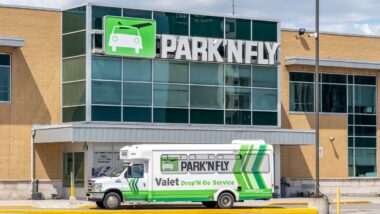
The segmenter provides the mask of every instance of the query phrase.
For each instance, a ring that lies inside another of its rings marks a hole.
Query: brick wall
[[[282,117],[282,127],[296,129],[314,129],[314,120],[315,118],[313,114],[294,114],[289,113],[289,71],[314,72],[314,66],[285,66],[285,56],[315,57],[314,38],[305,37],[299,39],[297,32],[287,31],[282,31],[282,36],[281,83]],[[320,161],[320,174],[321,178],[348,178],[348,169],[347,116],[346,114],[321,114],[320,119],[320,144],[323,149],[323,156]],[[352,36],[332,35],[321,34],[320,39],[320,58],[327,58],[347,60],[370,61],[375,61],[380,62],[380,38],[373,38]],[[291,178],[310,178],[314,176],[315,168],[315,155],[314,145],[309,145],[305,146],[281,146],[281,176]],[[331,68],[321,67],[319,72],[331,73],[354,74],[364,74],[377,75],[378,71],[361,69]],[[329,137],[335,137],[335,141],[331,142]],[[378,98],[378,106],[380,105]]]
[[[0,180],[29,180],[31,176],[30,166],[31,156],[31,134],[32,124],[59,124],[61,115],[60,111],[61,95],[61,23],[61,12],[10,8],[1,7],[0,10],[0,36],[22,37],[25,41],[25,46],[21,48],[0,47],[0,52],[12,53],[12,99],[10,104],[0,104],[0,149],[1,153],[0,158]],[[51,170],[44,169],[42,164],[37,170],[37,174],[45,178],[50,179],[47,172]],[[59,174],[53,173],[53,178],[57,178]],[[52,164],[58,164],[55,160]]]

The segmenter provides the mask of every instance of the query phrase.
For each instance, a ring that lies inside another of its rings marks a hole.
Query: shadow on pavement
[[[155,209],[159,210],[163,209],[168,210],[173,209],[185,209],[189,210],[194,209],[205,209],[203,210],[210,209],[219,209],[217,208],[206,208],[205,206],[199,205],[170,205],[166,204],[158,205],[148,205],[142,204],[140,205],[122,205],[120,209],[135,210],[150,210]],[[234,207],[230,209],[280,209],[285,207],[275,206],[234,206]],[[95,210],[100,208],[90,208]]]

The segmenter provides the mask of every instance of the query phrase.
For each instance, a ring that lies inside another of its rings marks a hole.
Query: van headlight
[[[95,183],[93,187],[94,190],[99,192],[99,190],[100,192],[102,188],[102,184],[100,183]]]

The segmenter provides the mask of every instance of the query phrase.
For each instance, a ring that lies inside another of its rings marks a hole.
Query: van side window
[[[217,161],[221,162],[223,167],[218,168],[217,173],[224,174],[240,173],[241,167],[241,155],[239,154],[217,154],[217,158],[216,156]]]
[[[143,178],[144,176],[144,164],[134,164],[129,168],[128,173],[128,178]]]
[[[215,161],[215,154],[190,154],[189,157],[189,161],[187,165],[188,171],[189,172],[195,174],[214,174],[215,172],[216,165],[214,159]]]
[[[269,156],[268,154],[259,154],[261,155],[253,154],[249,154],[245,156],[247,163],[242,169],[242,172],[251,173],[269,173],[270,169],[270,165]]]

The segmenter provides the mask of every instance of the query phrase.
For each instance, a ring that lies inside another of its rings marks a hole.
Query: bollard
[[[74,175],[72,171],[71,173],[70,188],[70,201],[74,201],[76,200],[75,193],[74,184],[75,186],[74,179]]]
[[[308,208],[313,208],[318,210],[318,214],[329,214],[329,202],[326,196],[322,198],[309,198]]]
[[[336,214],[340,214],[340,189],[338,186],[336,189]]]

